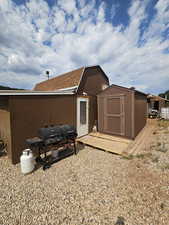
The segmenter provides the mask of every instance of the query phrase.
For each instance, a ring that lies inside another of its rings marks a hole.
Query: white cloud
[[[76,12],[76,1],[72,0],[63,0],[65,1],[61,0],[58,0],[58,4],[60,8],[64,10],[66,13],[70,14],[74,13],[75,10]]]
[[[120,7],[120,4],[118,3],[114,4],[112,4],[110,14],[112,20],[115,16],[119,7]]]
[[[140,46],[137,45],[140,40],[140,26],[145,19],[147,19],[146,8],[150,0],[143,1],[137,0],[133,0],[128,10],[129,20],[129,26],[122,30],[122,25],[114,27],[111,23],[106,21],[106,12],[108,5],[101,3],[96,10],[96,1],[74,0],[59,1],[51,9],[44,0],[31,0],[24,5],[16,5],[10,0],[0,1],[0,31],[0,50],[0,76],[1,84],[11,85],[11,86],[32,88],[36,82],[46,79],[44,71],[48,69],[55,75],[69,71],[85,65],[92,65],[97,64],[101,65],[109,77],[112,83],[120,84],[126,86],[134,86],[144,91],[148,92],[152,91],[157,93],[168,88],[169,80],[169,54],[164,54],[163,50],[169,47],[169,40],[164,40],[163,33],[168,28],[169,14],[169,0],[164,0],[158,1],[155,7],[157,13],[143,33],[142,39],[146,42]],[[114,9],[112,17],[115,16],[117,6],[111,5],[110,10]]]
[[[79,0],[78,3],[80,7],[80,8],[84,8],[86,3],[85,0]]]

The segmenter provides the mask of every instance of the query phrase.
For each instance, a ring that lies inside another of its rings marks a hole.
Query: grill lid
[[[44,140],[53,138],[54,139],[69,138],[70,136],[72,137],[76,137],[77,135],[77,133],[75,127],[71,125],[61,125],[59,126],[52,126],[45,128],[40,128],[38,132],[39,133],[39,137],[43,139]]]
[[[61,130],[59,126],[52,126],[50,127],[44,128],[40,128],[38,132],[39,133],[39,137],[41,137],[43,139],[54,138],[58,136],[59,136],[63,135],[61,134]]]

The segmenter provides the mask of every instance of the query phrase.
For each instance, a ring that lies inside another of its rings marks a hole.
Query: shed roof
[[[84,74],[84,71],[89,68],[99,68],[104,76],[108,81],[108,78],[102,69],[99,65],[95,65],[97,66],[83,67],[66,73],[52,78],[48,80],[46,80],[35,85],[34,90],[35,91],[50,91],[61,90],[67,88],[75,87],[78,89],[79,86],[81,81]]]
[[[140,91],[139,91],[132,87],[130,88],[125,87],[113,84],[111,85],[105,89],[100,93],[98,95],[102,94],[103,92],[107,91],[107,89],[114,87],[115,87],[126,90],[128,91],[137,93],[143,95],[147,96],[148,95],[144,93]]]

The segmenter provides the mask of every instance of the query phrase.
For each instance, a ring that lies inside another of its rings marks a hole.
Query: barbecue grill
[[[32,139],[27,139],[26,142],[29,147],[34,152],[37,148],[38,150],[38,155],[36,159],[37,162],[43,165],[44,170],[48,168],[54,163],[61,159],[73,154],[77,154],[75,141],[76,141],[77,134],[76,130],[73,126],[69,125],[51,125],[51,126],[40,128],[38,131],[38,137],[30,138]],[[59,148],[66,150],[64,155],[63,152],[59,156],[55,158],[49,157],[47,157],[47,152],[51,150],[57,150],[60,152]],[[69,150],[70,145],[72,146],[73,144],[73,150]],[[44,155],[44,157],[41,156]]]

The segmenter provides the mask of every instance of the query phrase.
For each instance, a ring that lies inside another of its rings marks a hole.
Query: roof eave
[[[0,92],[0,96],[26,96],[41,95],[74,95],[74,92],[49,92],[45,91],[47,92],[35,91],[37,92]]]

